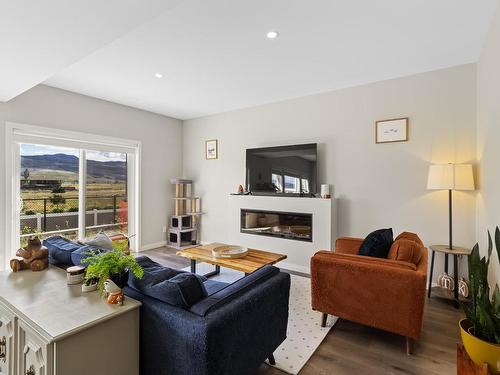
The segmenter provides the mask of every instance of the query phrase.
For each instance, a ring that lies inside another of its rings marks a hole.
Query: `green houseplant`
[[[488,277],[490,263],[492,259],[493,243],[490,232],[488,230],[488,250],[487,255],[481,257],[478,244],[475,245],[468,259],[471,302],[465,302],[461,304],[466,316],[460,323],[461,334],[465,349],[473,361],[480,365],[487,363],[492,371],[496,372],[500,372],[500,290],[497,283],[491,293]],[[495,245],[497,256],[497,262],[500,262],[500,229],[496,226],[495,235]]]
[[[82,260],[82,263],[88,264],[85,278],[86,282],[90,282],[93,278],[98,280],[98,289],[102,295],[104,293],[104,284],[107,279],[110,279],[122,289],[127,283],[129,270],[137,278],[142,278],[144,273],[143,269],[137,262],[134,256],[124,254],[122,250],[114,248],[114,250],[101,254],[92,253],[90,256]]]

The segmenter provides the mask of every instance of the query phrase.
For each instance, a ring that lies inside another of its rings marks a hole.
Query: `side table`
[[[432,245],[430,248],[431,252],[432,250],[430,273],[428,284],[428,298],[430,298],[432,289],[432,284],[434,264],[435,256],[436,252],[445,254],[445,264],[444,269],[447,274],[448,272],[448,256],[453,254],[454,275],[453,275],[455,287],[453,294],[447,293],[440,288],[436,289],[435,287],[433,292],[439,293],[439,297],[443,298],[452,299],[454,300],[455,306],[457,308],[459,307],[458,278],[458,257],[464,255],[469,256],[471,252],[471,249],[460,247],[455,246],[451,249],[446,245]],[[436,291],[439,289],[439,292]]]

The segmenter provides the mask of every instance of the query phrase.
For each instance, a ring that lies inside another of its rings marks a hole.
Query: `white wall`
[[[474,162],[476,158],[476,66],[472,64],[351,88],[185,121],[183,137],[183,176],[195,179],[195,189],[202,198],[203,209],[206,213],[202,222],[202,241],[227,241],[228,194],[245,182],[245,148],[315,142],[319,143],[319,182],[334,184],[334,195],[339,199],[339,235],[362,236],[373,230],[384,227],[393,227],[396,234],[404,230],[417,232],[426,244],[447,243],[448,231],[447,191],[426,191],[428,163]],[[455,197],[454,232],[456,245],[471,246],[475,243],[475,192],[456,192]],[[403,116],[410,117],[410,141],[402,143],[374,144],[374,121]],[[219,139],[219,160],[204,160],[204,142],[209,139]]]
[[[362,236],[375,229],[392,226],[396,234],[405,229],[419,233],[426,244],[447,243],[447,193],[426,191],[427,170],[429,163],[474,162],[476,157],[476,66],[472,64],[262,106],[186,121],[182,130],[180,121],[49,87],[38,86],[7,103],[0,103],[0,145],[4,144],[4,122],[11,121],[77,131],[142,140],[143,144],[142,187],[143,246],[164,241],[162,231],[170,211],[171,190],[168,178],[182,174],[195,180],[195,188],[202,197],[203,210],[202,241],[227,241],[228,194],[244,183],[245,148],[312,142],[319,142],[320,182],[333,183],[336,198],[340,198],[339,213],[339,235]],[[470,246],[475,242],[475,192],[456,192],[455,197],[455,237],[457,245]],[[374,140],[374,121],[399,116],[410,116],[410,142],[375,145]],[[219,139],[219,160],[204,160],[204,140]],[[487,101],[480,98],[499,85],[484,78],[484,89],[479,82],[479,106],[494,105],[492,93],[487,95]],[[486,46],[480,65],[479,76],[488,77],[495,64]],[[493,148],[483,148],[493,155],[480,161],[482,170],[489,170],[498,158]],[[5,176],[0,172],[0,212],[4,212]],[[499,129],[488,128],[489,133],[479,132],[478,145],[491,134]],[[487,185],[483,172],[484,196],[497,185]],[[0,215],[0,236],[4,235],[4,215]],[[490,201],[498,207],[498,193]],[[4,166],[4,153],[0,151],[0,165]]]
[[[489,229],[493,233],[496,226],[500,225],[500,101],[499,89],[500,85],[500,1],[496,14],[482,50],[481,56],[477,66],[477,84],[478,88],[477,103],[477,157],[479,161],[479,181],[480,193],[478,197],[478,210],[477,235],[484,255],[486,251],[486,230]],[[493,264],[496,281],[500,283],[500,268],[495,258]]]
[[[108,136],[114,136],[142,141],[142,169],[141,173],[142,205],[142,246],[166,241],[166,236],[162,232],[163,226],[167,224],[168,215],[171,209],[171,190],[169,178],[181,175],[181,156],[182,123],[178,120],[89,97],[41,85],[34,88],[6,103],[0,103],[0,161],[1,171],[4,172],[4,154],[5,122],[9,121]],[[5,174],[0,172],[0,213],[5,212]],[[0,243],[4,245],[4,213],[0,217]],[[0,259],[0,264],[4,264]]]

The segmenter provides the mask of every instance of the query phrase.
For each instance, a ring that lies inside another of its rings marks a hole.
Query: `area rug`
[[[286,340],[280,345],[274,353],[276,363],[275,367],[290,374],[298,374],[299,372],[316,350],[339,318],[329,315],[326,328],[321,327],[321,313],[311,310],[311,283],[309,278],[293,275],[291,275],[291,284],[288,329]],[[245,275],[243,273],[224,268],[221,268],[221,273],[212,279],[227,282],[233,282]],[[197,272],[201,274],[206,273],[213,270],[213,266],[202,263],[197,265]]]

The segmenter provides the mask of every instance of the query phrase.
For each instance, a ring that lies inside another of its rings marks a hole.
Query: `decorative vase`
[[[106,300],[107,299],[107,304],[116,304],[123,305],[124,298],[124,294],[121,287],[119,286],[109,278],[104,284],[104,288],[107,294]]]
[[[465,349],[469,356],[477,365],[481,366],[485,363],[487,363],[491,372],[496,374],[500,374],[500,345],[487,342],[478,338],[471,333],[472,323],[467,319],[462,319],[459,323],[462,341]]]
[[[97,281],[89,284],[83,283],[81,287],[83,293],[86,293],[96,291],[98,287]]]

